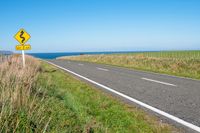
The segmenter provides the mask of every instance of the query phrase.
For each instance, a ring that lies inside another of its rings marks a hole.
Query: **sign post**
[[[14,37],[20,44],[21,45],[16,45],[16,50],[22,50],[22,58],[23,62],[21,63],[23,63],[23,67],[25,67],[25,55],[24,50],[30,50],[31,49],[31,45],[29,44],[25,44],[31,37],[24,29],[20,29],[15,35]]]
[[[23,49],[22,51],[22,55],[23,63],[23,67],[25,67],[25,54]]]

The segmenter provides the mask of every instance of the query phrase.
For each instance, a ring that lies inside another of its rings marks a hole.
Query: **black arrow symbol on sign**
[[[20,42],[24,43],[25,39],[25,37],[23,37],[24,31],[21,31],[20,38],[23,40]]]

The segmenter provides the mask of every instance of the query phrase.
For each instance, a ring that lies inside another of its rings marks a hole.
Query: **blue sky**
[[[200,49],[200,0],[0,0],[0,49],[15,51],[15,47],[18,43],[13,37],[16,32],[21,28],[23,28],[32,36],[29,42],[32,46],[32,50],[28,52],[66,52],[89,51],[128,51],[151,50],[185,50]]]

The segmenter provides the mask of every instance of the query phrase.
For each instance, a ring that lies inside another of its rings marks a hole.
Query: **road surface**
[[[126,100],[133,102],[140,105],[148,110],[155,112],[162,117],[166,117],[170,121],[174,122],[182,126],[189,132],[199,132],[200,130],[200,80],[195,80],[184,78],[153,73],[134,70],[130,70],[125,68],[117,67],[106,65],[75,61],[57,60],[48,60],[48,61],[61,68],[66,70],[71,73],[100,87],[105,89],[110,92],[120,96]]]

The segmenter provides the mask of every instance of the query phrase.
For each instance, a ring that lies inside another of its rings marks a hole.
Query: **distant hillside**
[[[13,52],[11,51],[0,50],[0,54],[13,54]]]

